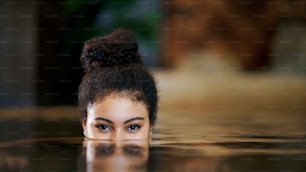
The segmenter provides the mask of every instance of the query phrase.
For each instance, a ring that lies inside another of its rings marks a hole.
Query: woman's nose
[[[124,132],[123,131],[119,129],[120,130],[115,130],[117,131],[113,132],[111,140],[124,140],[125,139],[124,136]]]

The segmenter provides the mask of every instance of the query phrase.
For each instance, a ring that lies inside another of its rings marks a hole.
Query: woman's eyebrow
[[[105,121],[112,124],[114,123],[110,120],[102,117],[98,117],[94,119],[96,120],[100,120]]]
[[[134,117],[136,118],[132,118],[124,122],[124,124],[137,120],[144,120],[144,118],[142,117]]]

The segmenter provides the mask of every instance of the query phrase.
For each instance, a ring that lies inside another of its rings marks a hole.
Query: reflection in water
[[[246,143],[238,142],[209,142],[192,142],[188,140],[154,140],[150,143],[146,140],[140,140],[116,142],[85,140],[81,137],[71,138],[37,139],[14,142],[0,142],[0,171],[54,171],[59,172],[76,171],[80,172],[107,171],[136,171],[141,172],[162,171],[173,172],[177,171],[184,172],[202,171],[219,172],[254,171],[263,171],[267,172],[284,171],[298,171],[305,172],[306,168],[305,159],[306,159],[305,138],[300,138],[288,139],[282,142],[279,138],[273,139],[263,139]],[[281,143],[282,147],[278,147]]]
[[[164,147],[151,147],[150,151],[149,162],[149,167],[150,171],[161,171],[174,172],[178,171],[183,172],[199,172],[197,171],[218,172],[216,171],[223,172],[228,171],[222,164],[222,158],[226,158],[213,155],[207,155],[203,152],[199,150],[191,148],[194,146],[187,148],[173,146],[175,147],[169,146]]]
[[[19,171],[28,168],[29,164],[29,160],[25,157],[20,155],[16,155],[9,153],[4,152],[0,152],[0,170],[3,169],[10,171]]]
[[[141,172],[150,171],[217,171],[224,171],[219,164],[220,160],[218,156],[208,156],[197,150],[188,148],[182,149],[171,147],[152,147],[149,149],[149,140],[133,140],[120,142],[89,140],[85,140],[83,143],[83,151],[82,156],[85,161],[86,167],[82,167],[82,171],[86,169],[87,172],[100,171],[137,171]]]
[[[147,163],[149,152],[149,140],[135,140],[115,142],[109,141],[85,140],[83,143],[83,156],[85,156],[86,162],[86,172],[101,171],[147,171]]]

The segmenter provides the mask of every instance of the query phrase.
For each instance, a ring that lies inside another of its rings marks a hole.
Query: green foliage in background
[[[150,42],[155,42],[158,37],[160,20],[160,16],[159,11],[148,11],[145,15],[139,16],[135,16],[127,11],[138,3],[142,3],[141,0],[98,0],[94,1],[82,0],[67,0],[63,2],[62,12],[66,17],[67,21],[71,23],[70,24],[72,29],[70,40],[83,40],[83,41],[96,36],[100,36],[110,32],[116,28],[125,28],[131,30],[141,39]],[[107,11],[111,16],[112,20],[110,25],[106,26],[98,27],[96,22],[97,16],[101,11]]]

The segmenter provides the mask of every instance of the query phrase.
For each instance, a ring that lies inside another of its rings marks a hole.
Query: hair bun
[[[83,68],[87,71],[94,70],[92,69],[103,67],[108,67],[121,66],[133,64],[142,64],[141,58],[138,52],[138,46],[136,38],[134,34],[130,31],[123,29],[118,29],[109,34],[103,37],[93,38],[85,42],[81,56],[81,60]]]

